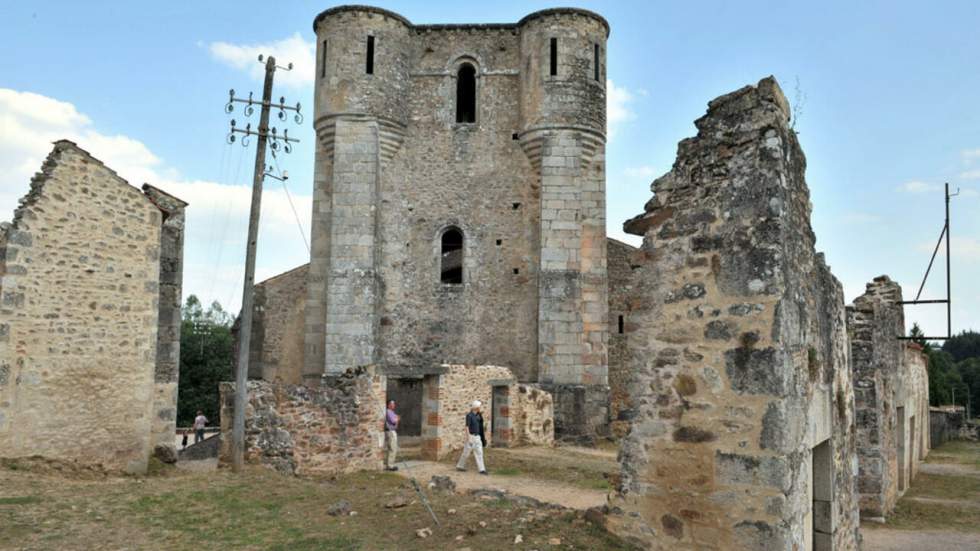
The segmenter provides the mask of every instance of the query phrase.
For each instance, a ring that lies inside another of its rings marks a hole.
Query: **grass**
[[[956,464],[976,468],[976,474],[930,474],[920,472],[905,495],[898,503],[884,526],[901,530],[945,529],[966,532],[980,532],[980,444],[974,442],[954,441],[932,450],[927,457],[926,463],[939,464]]]
[[[630,549],[625,544],[585,521],[581,513],[530,508],[504,499],[475,499],[470,496],[428,493],[429,501],[443,525],[437,528],[405,479],[388,473],[359,473],[331,479],[289,478],[259,467],[249,468],[240,477],[224,470],[206,473],[162,469],[149,477],[72,478],[60,473],[38,473],[20,464],[16,470],[0,468],[0,487],[9,497],[0,498],[0,549],[56,549],[63,550],[114,549],[162,549],[175,550],[224,549],[302,551],[329,550],[370,550],[491,549],[512,549],[515,536],[521,534],[527,548],[547,549],[549,538],[561,537],[563,549]],[[349,500],[356,516],[329,516],[326,509],[341,499]],[[387,510],[383,505],[399,495],[409,498],[410,506]],[[432,528],[432,535],[424,539],[416,537],[416,529]]]

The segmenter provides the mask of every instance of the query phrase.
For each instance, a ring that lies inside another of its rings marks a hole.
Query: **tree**
[[[914,322],[912,327],[909,333],[909,337],[911,337],[912,342],[919,344],[927,353],[931,348],[930,343],[925,339],[925,335],[918,324]]]
[[[943,344],[942,350],[950,354],[957,363],[969,358],[980,358],[980,333],[971,330],[969,331],[964,331],[957,335],[953,336]]]
[[[189,295],[182,312],[181,337],[181,352],[178,397],[178,425],[187,426],[192,423],[197,411],[201,410],[210,420],[218,420],[220,411],[218,382],[232,380],[233,340],[231,330],[233,318],[216,301],[205,311],[196,295]]]

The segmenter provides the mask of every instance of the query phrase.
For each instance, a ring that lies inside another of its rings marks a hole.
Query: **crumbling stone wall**
[[[9,457],[36,455],[102,465],[106,469],[144,472],[152,449],[173,426],[178,348],[172,329],[174,299],[179,303],[181,202],[150,187],[143,194],[71,141],[57,141],[9,224],[3,224],[0,234],[0,454]],[[162,227],[164,213],[173,213],[172,225]]]
[[[317,136],[311,252],[306,301],[303,372],[309,380],[367,362],[397,369],[453,363],[504,365],[522,381],[544,383],[556,395],[557,430],[588,436],[608,426],[605,204],[605,43],[609,29],[602,17],[582,10],[560,9],[533,13],[516,24],[464,25],[415,25],[394,12],[365,6],[343,6],[323,11],[313,23],[318,38],[315,119]],[[440,239],[449,228],[463,232],[462,283],[442,283]],[[456,122],[457,81],[460,68],[468,64],[476,70],[476,122]],[[551,39],[557,39],[556,74],[549,69]],[[374,45],[373,72],[366,71],[368,36]]]
[[[554,407],[552,395],[535,385],[516,384],[508,389],[510,401],[508,411],[513,432],[510,446],[551,446],[554,442]]]
[[[866,290],[848,309],[848,327],[850,339],[852,368],[855,382],[855,398],[859,468],[858,488],[860,493],[861,513],[864,518],[883,520],[893,509],[899,497],[909,485],[928,449],[928,376],[921,350],[910,348],[899,337],[905,334],[901,287],[887,276],[879,276],[866,286]]]
[[[632,257],[638,249],[625,243],[609,238],[607,243],[608,289],[609,313],[609,340],[608,344],[609,360],[609,376],[610,396],[609,405],[610,433],[617,438],[621,438],[628,429],[628,418],[631,408],[629,400],[628,383],[630,377],[627,360],[628,354],[626,332],[630,308],[629,299],[633,293],[632,278]]]
[[[929,407],[929,419],[930,441],[932,447],[937,447],[949,441],[964,437],[964,433],[969,433],[969,426],[965,421],[965,408],[962,406]]]
[[[293,474],[333,474],[353,472],[359,470],[380,470],[382,466],[382,438],[385,390],[385,378],[372,367],[351,369],[338,376],[324,377],[322,384],[315,386],[293,385],[253,380],[248,382],[249,403],[246,410],[245,433],[245,462],[261,464],[281,472]],[[231,462],[231,428],[234,411],[234,383],[222,383],[220,387],[222,446],[220,461]]]
[[[854,487],[854,413],[842,289],[814,247],[804,156],[789,124],[790,106],[772,77],[709,102],[707,115],[696,121],[698,136],[681,141],[673,170],[653,183],[654,194],[644,214],[626,223],[626,231],[645,236],[627,332],[632,409],[629,431],[622,444],[620,492],[610,500],[610,528],[647,549],[857,549],[858,510]]]

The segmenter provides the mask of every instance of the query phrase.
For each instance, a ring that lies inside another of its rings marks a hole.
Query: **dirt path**
[[[920,472],[925,474],[940,475],[965,476],[971,476],[980,477],[980,471],[968,465],[951,463],[922,463],[920,466]]]
[[[913,531],[876,528],[874,529],[862,530],[864,541],[862,547],[863,551],[975,551],[980,548],[980,534],[972,534],[944,531]]]
[[[591,507],[603,506],[606,502],[606,492],[601,490],[591,490],[552,481],[537,480],[521,476],[490,475],[486,476],[480,475],[472,469],[466,472],[459,472],[449,464],[424,461],[407,461],[404,465],[400,463],[398,473],[405,477],[414,476],[422,485],[426,485],[433,475],[450,476],[456,484],[458,492],[480,489],[500,490],[512,494],[534,498],[542,502],[556,504],[575,509],[585,510]]]

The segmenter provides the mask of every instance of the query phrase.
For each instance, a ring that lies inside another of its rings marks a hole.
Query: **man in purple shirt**
[[[385,468],[389,471],[398,471],[397,466],[395,466],[395,460],[397,452],[397,429],[399,421],[399,417],[395,412],[396,401],[392,400],[388,400],[385,416],[384,426],[385,432]]]

